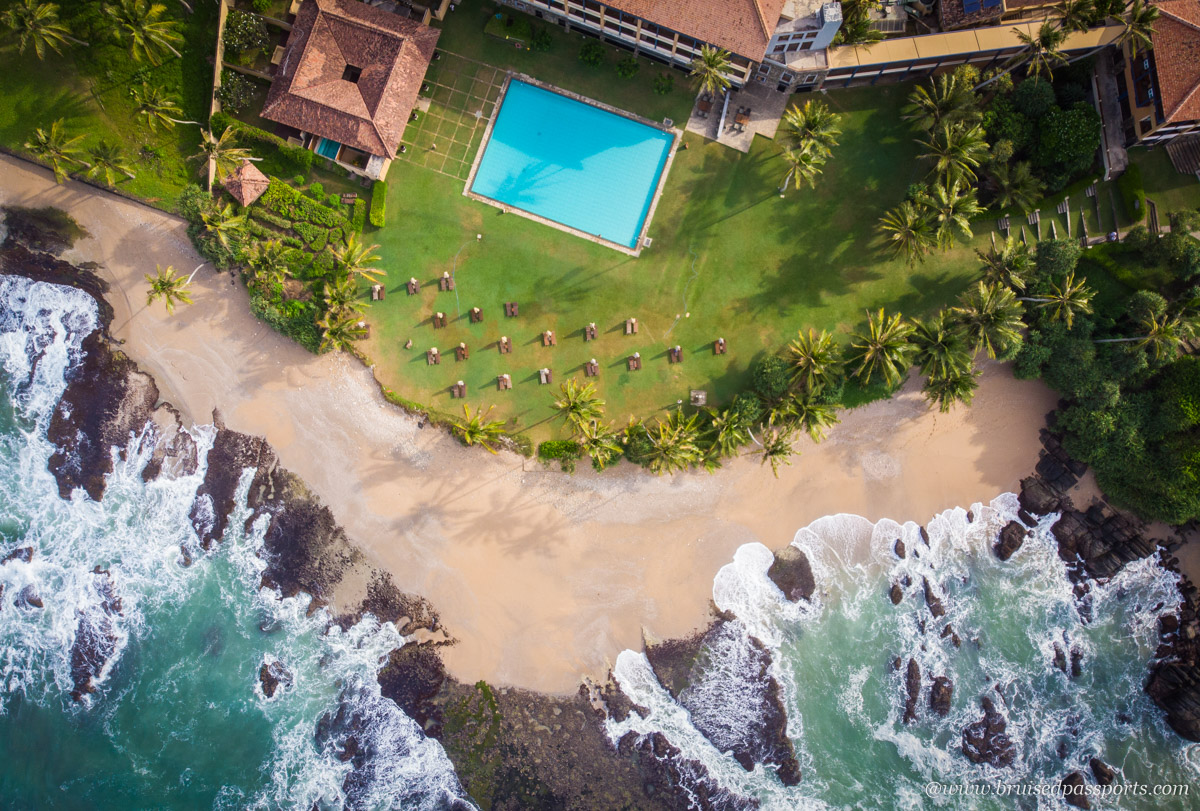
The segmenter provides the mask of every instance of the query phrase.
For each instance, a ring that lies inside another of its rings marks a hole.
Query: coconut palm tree
[[[818,156],[828,157],[832,155],[832,149],[838,145],[837,137],[842,134],[838,124],[841,117],[831,112],[828,106],[822,101],[809,100],[801,107],[793,104],[784,114],[781,124],[785,145],[794,150],[813,149]]]
[[[1033,174],[1031,164],[1025,160],[1011,165],[1007,162],[992,164],[989,179],[995,194],[994,204],[1001,208],[1016,207],[1025,213],[1032,212],[1042,198],[1045,188],[1044,182]]]
[[[210,131],[202,131],[201,150],[189,159],[199,161],[205,169],[210,161],[214,164],[216,180],[236,170],[244,160],[253,160],[250,150],[233,145],[236,134],[233,127],[227,127],[218,138]],[[208,188],[211,192],[211,178]]]
[[[855,366],[851,373],[856,377],[861,378],[864,384],[869,384],[874,376],[882,375],[887,383],[894,386],[901,380],[909,365],[916,348],[908,341],[914,329],[898,313],[889,317],[881,307],[876,314],[868,313],[867,330],[852,336],[851,349],[847,355],[847,362]]]
[[[338,312],[330,311],[316,322],[322,333],[322,337],[319,347],[319,352],[324,352],[332,350],[349,350],[355,341],[365,337],[367,333],[366,327],[362,322],[360,315],[352,312],[342,311]]]
[[[225,250],[233,250],[233,244],[244,235],[248,220],[248,214],[235,214],[233,203],[227,203],[223,208],[202,212],[201,216],[206,230]]]
[[[1070,59],[1068,64],[1088,58],[1099,51],[1111,45],[1119,48],[1127,43],[1133,56],[1152,49],[1152,38],[1155,25],[1159,17],[1159,8],[1146,0],[1133,0],[1125,8],[1124,12],[1115,18],[1122,25],[1122,29],[1113,40]]]
[[[647,435],[651,445],[651,450],[646,458],[646,464],[653,473],[660,474],[684,470],[693,465],[702,461],[704,456],[698,445],[699,432],[697,415],[686,416],[681,409],[677,409],[664,419],[659,419],[653,427],[646,427]]]
[[[199,124],[199,122],[180,119],[182,112],[176,101],[160,87],[143,82],[129,91],[135,106],[135,114],[146,119],[147,126],[153,131],[160,123],[169,130],[176,124]]]
[[[889,211],[879,220],[879,228],[886,236],[895,253],[904,255],[910,267],[936,247],[936,234],[931,215],[926,207],[910,201],[906,201]]]
[[[328,249],[335,259],[337,272],[345,275],[360,277],[371,283],[378,283],[379,277],[386,276],[386,271],[370,266],[371,263],[378,261],[381,257],[373,252],[378,249],[379,245],[364,245],[356,233],[352,233],[345,237],[344,243],[337,247],[329,246]]]
[[[818,333],[811,328],[806,332],[800,331],[797,338],[789,344],[786,351],[788,358],[792,365],[792,383],[802,391],[818,393],[840,373],[840,354],[832,334],[825,330]]]
[[[1012,29],[1023,46],[1022,50],[1013,57],[1006,69],[976,86],[977,91],[1022,66],[1028,66],[1028,72],[1036,81],[1044,71],[1048,79],[1052,79],[1052,68],[1064,64],[1067,59],[1060,49],[1067,38],[1067,32],[1054,22],[1044,20],[1036,34],[1031,35],[1019,28]]]
[[[833,426],[840,422],[834,405],[817,401],[812,393],[804,392],[787,396],[772,416],[775,422],[799,426],[816,442],[822,441]]]
[[[927,377],[949,377],[969,370],[972,363],[971,352],[965,336],[949,311],[941,309],[937,314],[927,319],[915,321],[911,341],[916,348],[913,360]]]
[[[144,276],[150,287],[147,296],[147,306],[152,305],[159,298],[163,299],[168,314],[173,315],[176,303],[189,304],[193,302],[187,289],[190,282],[190,277],[184,277],[176,272],[173,266],[164,267],[156,265],[157,273],[153,276],[148,274]]]
[[[987,156],[988,146],[983,128],[978,125],[944,123],[931,134],[928,141],[921,140],[917,142],[929,150],[919,158],[933,160],[936,173],[940,182],[944,183],[949,180],[960,180],[975,181],[976,175],[975,170]]]
[[[758,449],[753,452],[761,457],[761,463],[765,465],[769,463],[774,476],[778,479],[778,471],[780,467],[786,465],[790,466],[792,456],[797,455],[793,443],[793,434],[790,428],[785,426],[777,427],[770,423],[763,430],[761,439],[752,437]]]
[[[325,280],[323,295],[327,310],[331,312],[358,314],[360,318],[365,305],[359,297],[359,289],[357,280],[351,276],[335,274]]]
[[[85,174],[90,179],[97,179],[102,178],[105,184],[112,187],[123,177],[131,180],[136,176],[128,161],[118,146],[106,140],[102,140],[88,151],[91,163]]]
[[[1034,266],[1033,250],[1025,243],[1015,239],[1010,235],[998,247],[993,239],[992,245],[986,253],[977,249],[976,253],[982,263],[982,280],[988,284],[1000,284],[1018,291],[1023,291]]]
[[[971,368],[948,376],[932,376],[926,381],[923,390],[929,400],[938,406],[942,414],[950,411],[954,404],[959,402],[969,406],[978,387],[978,378],[981,373]]]
[[[612,461],[622,453],[622,447],[619,437],[611,428],[611,424],[603,424],[596,420],[592,420],[576,426],[576,438],[582,451],[586,453],[591,458],[596,469],[601,470],[608,466]]]
[[[733,457],[738,454],[740,447],[751,441],[750,428],[740,414],[732,409],[726,409],[722,411],[710,410],[705,439],[708,447],[708,456],[718,460],[724,458]]]
[[[494,455],[500,441],[505,435],[504,427],[505,422],[500,420],[488,420],[487,417],[495,407],[490,405],[486,411],[477,410],[473,415],[468,405],[464,403],[463,408],[464,417],[457,419],[452,423],[452,430],[465,445],[480,445]]]
[[[280,240],[275,239],[256,243],[248,254],[248,266],[252,274],[252,284],[263,291],[284,283],[287,276],[288,268],[285,259],[287,249]],[[328,292],[331,282],[326,282],[326,296],[328,302]],[[357,293],[356,287],[350,294],[351,300]]]
[[[1022,306],[1012,291],[1002,285],[979,282],[959,297],[960,304],[951,310],[963,327],[974,350],[984,349],[992,359],[1003,353],[1021,340],[1022,320]]]
[[[982,213],[974,191],[969,184],[960,178],[946,180],[933,186],[929,193],[923,201],[932,214],[936,241],[946,251],[952,247],[957,236],[968,242],[973,238],[971,219],[978,216]]]
[[[914,122],[925,131],[932,132],[944,126],[955,126],[974,123],[980,114],[974,89],[955,72],[932,77],[928,83],[918,85],[909,96],[908,103],[904,109],[904,118]]]
[[[59,5],[52,3],[41,3],[36,0],[23,0],[6,9],[0,16],[0,20],[13,31],[17,39],[18,53],[23,55],[27,47],[32,46],[38,59],[43,59],[47,49],[60,53],[60,46],[68,42],[86,46],[87,43],[70,36],[66,25],[61,22],[58,17]]]
[[[802,183],[807,183],[811,188],[815,188],[815,179],[821,172],[826,159],[817,153],[811,146],[803,149],[794,149],[785,147],[782,154],[788,169],[787,173],[779,190],[781,195],[793,181],[796,188],[800,188]]]
[[[707,45],[703,45],[699,56],[692,60],[690,74],[695,84],[700,91],[715,95],[729,89],[730,81],[726,74],[732,69],[729,51]]]
[[[1095,18],[1095,7],[1092,0],[1062,0],[1053,11],[1057,12],[1059,26],[1067,32],[1088,32]]]
[[[1197,326],[1194,319],[1164,313],[1160,315],[1150,315],[1141,322],[1142,335],[1120,338],[1097,339],[1095,343],[1134,343],[1140,348],[1148,349],[1157,360],[1174,357],[1187,341],[1197,334]]]
[[[1090,302],[1096,293],[1082,280],[1076,281],[1074,271],[1070,271],[1061,281],[1051,281],[1049,285],[1050,291],[1044,295],[1018,298],[1019,301],[1034,303],[1040,308],[1049,309],[1050,321],[1062,321],[1069,331],[1072,327],[1074,315],[1092,313],[1092,308]]]
[[[560,396],[554,400],[553,407],[575,431],[583,424],[599,420],[603,415],[604,400],[599,398],[596,393],[594,384],[590,382],[580,385],[574,378],[570,378],[560,386]]]
[[[32,138],[23,145],[36,157],[48,163],[54,172],[56,182],[62,183],[73,166],[89,166],[86,162],[79,157],[80,149],[79,145],[84,136],[68,138],[63,130],[62,119],[53,121],[48,129],[36,128]]]
[[[182,56],[175,46],[183,41],[178,21],[160,19],[166,11],[166,6],[159,3],[150,3],[145,0],[121,0],[115,3],[104,3],[103,9],[112,26],[114,41],[127,47],[134,62],[145,60],[157,66],[163,52],[168,51],[177,58]]]

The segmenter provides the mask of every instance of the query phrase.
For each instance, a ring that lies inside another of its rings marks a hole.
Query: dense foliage
[[[385,213],[387,189],[386,181],[378,180],[373,183],[368,220],[373,227],[383,227],[385,223]]]
[[[247,109],[253,98],[254,88],[250,81],[241,74],[234,71],[224,70],[222,74],[221,84],[216,93],[217,98],[221,102],[222,108],[232,114],[237,114]]]
[[[233,9],[227,15],[223,38],[226,48],[238,53],[257,50],[265,48],[269,41],[269,34],[264,20],[259,15]]]

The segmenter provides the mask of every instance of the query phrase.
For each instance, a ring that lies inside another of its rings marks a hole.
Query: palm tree
[[[211,131],[202,131],[201,150],[189,159],[200,161],[206,168],[210,160],[214,165],[216,178],[219,179],[232,172],[244,161],[253,159],[249,149],[234,146],[235,131],[233,127],[227,127],[219,137],[215,137]],[[211,192],[211,178],[208,188]]]
[[[593,383],[588,382],[581,386],[573,377],[560,386],[560,396],[554,400],[553,407],[563,417],[567,424],[578,430],[581,425],[599,420],[603,415],[603,407],[606,402],[598,397]]]
[[[837,376],[840,370],[839,352],[833,336],[827,330],[822,330],[819,334],[811,328],[806,332],[800,331],[797,338],[790,343],[786,351],[792,366],[792,383],[802,391],[818,393]]]
[[[879,221],[879,228],[887,237],[895,253],[904,255],[910,267],[914,265],[935,247],[936,243],[935,231],[930,214],[924,206],[910,201],[905,201],[895,208],[888,211]]]
[[[15,4],[4,11],[0,18],[6,26],[12,29],[17,38],[19,54],[24,54],[27,47],[32,46],[38,59],[43,59],[47,48],[61,54],[60,45],[68,42],[83,45],[87,43],[69,36],[68,29],[58,18],[59,5],[52,3],[40,3],[36,0],[23,0],[19,4]]]
[[[144,276],[150,287],[147,296],[147,306],[152,305],[156,299],[162,298],[168,314],[173,315],[176,302],[189,304],[193,302],[187,289],[190,279],[177,274],[173,266],[164,267],[157,265],[157,273],[153,276],[148,274]]]
[[[366,326],[361,322],[361,316],[355,313],[343,311],[339,312],[329,311],[316,322],[322,333],[322,337],[318,351],[323,353],[332,350],[349,350],[354,342],[366,336],[367,332]]]
[[[581,449],[591,457],[594,467],[601,470],[608,466],[614,458],[618,457],[622,452],[622,446],[617,434],[612,431],[610,424],[602,424],[597,420],[592,420],[584,423],[577,425],[577,440]]]
[[[253,283],[264,290],[282,284],[286,279],[288,268],[285,259],[287,249],[279,239],[256,243],[249,254],[248,265],[252,272]],[[330,282],[326,282],[327,302]],[[351,294],[351,298],[358,293],[356,287]]]
[[[983,213],[974,191],[969,184],[958,178],[946,180],[934,186],[924,200],[925,204],[932,213],[936,240],[939,245],[947,250],[953,246],[956,235],[968,243],[973,237],[971,219]]]
[[[1142,335],[1122,338],[1099,339],[1095,343],[1118,343],[1133,342],[1140,348],[1149,349],[1157,361],[1175,356],[1185,342],[1195,336],[1197,329],[1195,322],[1191,319],[1176,315],[1164,314],[1160,316],[1151,315],[1141,322]]]
[[[704,455],[699,448],[697,441],[699,433],[697,415],[686,416],[681,409],[676,409],[667,418],[658,420],[654,426],[646,429],[651,448],[646,460],[647,465],[652,472],[659,474],[683,470],[703,460]]]
[[[324,289],[324,296],[327,310],[333,312],[362,314],[364,303],[358,298],[359,290],[357,280],[350,276],[335,274],[325,280]]]
[[[1002,285],[979,282],[960,297],[960,305],[951,310],[962,325],[974,350],[985,349],[989,357],[994,358],[1003,353],[1021,339],[1022,321],[1022,306],[1012,291]]]
[[[178,21],[160,19],[166,11],[166,6],[159,3],[150,4],[145,0],[120,0],[116,3],[104,3],[103,10],[113,26],[113,37],[118,44],[127,45],[131,58],[136,62],[147,60],[153,65],[159,65],[159,57],[163,51],[168,51],[176,57],[182,56],[174,46],[183,40]]]
[[[1072,327],[1074,315],[1092,313],[1092,308],[1090,302],[1096,293],[1082,280],[1076,281],[1074,271],[1070,271],[1061,282],[1051,281],[1049,285],[1051,291],[1043,296],[1021,297],[1019,301],[1035,303],[1041,308],[1049,308],[1051,321],[1062,321],[1069,331]]]
[[[78,157],[80,150],[79,145],[84,136],[67,137],[63,130],[62,119],[53,121],[48,129],[36,128],[33,137],[23,145],[35,156],[50,164],[55,176],[56,182],[61,183],[65,180],[70,169],[74,166],[89,166],[86,162]]]
[[[1003,71],[975,86],[977,91],[1023,65],[1028,65],[1028,72],[1037,80],[1044,70],[1048,79],[1052,79],[1052,68],[1066,63],[1066,58],[1060,49],[1068,34],[1054,22],[1044,20],[1035,35],[1030,35],[1017,27],[1012,29],[1024,47],[1010,62],[1009,66]]]
[[[921,129],[931,133],[940,127],[973,123],[978,117],[977,100],[973,89],[954,72],[933,77],[928,84],[920,84],[913,91],[904,110],[904,119],[916,122]]]
[[[982,262],[982,280],[988,284],[1000,284],[1018,291],[1024,290],[1034,265],[1032,249],[1025,243],[1015,239],[1010,234],[998,248],[994,241],[987,253],[976,249],[976,253]]]
[[[851,349],[846,360],[857,367],[851,373],[856,377],[861,377],[864,384],[869,384],[874,376],[881,373],[888,384],[894,386],[899,382],[908,367],[915,348],[909,341],[914,328],[898,314],[887,316],[882,308],[875,314],[868,313],[867,331],[852,336]]]
[[[1095,17],[1095,7],[1092,0],[1062,0],[1055,10],[1058,14],[1060,27],[1069,32],[1088,32]]]
[[[1070,59],[1068,64],[1087,58],[1110,45],[1118,47],[1128,44],[1133,56],[1152,49],[1152,38],[1155,25],[1159,17],[1159,8],[1145,0],[1133,0],[1126,7],[1123,14],[1116,18],[1122,25],[1122,29],[1112,41]]]
[[[978,387],[978,378],[981,373],[969,367],[967,370],[959,372],[946,376],[932,376],[926,381],[923,390],[930,401],[938,406],[941,413],[948,413],[955,403],[959,402],[969,406]]]
[[[751,440],[750,428],[739,414],[731,408],[720,411],[710,410],[706,438],[708,449],[708,456],[718,459],[736,456],[740,448]]]
[[[505,433],[503,429],[504,421],[498,420],[486,420],[488,416],[494,408],[494,404],[485,411],[479,410],[472,414],[468,405],[464,403],[463,407],[464,417],[453,421],[452,430],[460,439],[463,443],[469,446],[478,444],[495,455],[497,446]]]
[[[913,359],[927,377],[948,377],[963,373],[971,367],[972,359],[966,339],[951,313],[946,310],[941,310],[931,318],[915,321],[911,341],[916,348]]]
[[[815,442],[823,441],[830,429],[841,421],[836,415],[836,408],[831,404],[817,401],[812,393],[807,392],[786,397],[778,411],[781,423],[789,423],[797,425],[805,430]]]
[[[329,246],[328,250],[333,254],[338,272],[350,276],[356,276],[361,277],[371,283],[378,283],[380,277],[386,275],[386,271],[369,266],[373,262],[379,261],[380,257],[373,252],[378,249],[379,245],[364,245],[356,233],[352,233],[345,237],[344,244],[338,247]]]
[[[993,164],[990,174],[990,180],[995,192],[995,204],[1002,208],[1015,206],[1025,213],[1032,212],[1042,197],[1045,187],[1044,182],[1033,174],[1030,162],[1022,161],[1011,165],[1007,162]]]
[[[788,171],[779,190],[781,195],[793,181],[798,190],[802,183],[807,183],[811,188],[815,188],[815,179],[821,172],[826,159],[818,154],[815,149],[811,147],[800,149],[794,149],[785,147],[782,155],[788,167]]]
[[[729,52],[723,48],[715,48],[710,45],[702,45],[700,49],[700,55],[692,60],[692,78],[700,92],[715,95],[723,92],[729,88],[729,77],[725,75],[733,67],[733,63],[729,61]]]
[[[943,123],[938,129],[934,130],[928,141],[917,141],[929,151],[919,156],[923,159],[932,159],[935,163],[935,171],[940,181],[944,183],[950,180],[963,180],[974,181],[976,177],[975,170],[987,156],[988,146],[983,128],[979,125],[953,124]]]
[[[130,95],[135,104],[135,114],[144,117],[150,130],[155,130],[160,122],[166,129],[171,129],[176,124],[199,124],[199,122],[180,119],[176,117],[183,114],[177,102],[160,87],[143,82],[138,86],[131,88]]]
[[[107,186],[113,187],[122,176],[129,179],[133,179],[135,174],[120,148],[106,140],[102,140],[88,151],[92,162],[85,175],[91,179],[102,177]]]
[[[777,479],[780,466],[791,464],[791,457],[796,454],[793,444],[792,431],[786,427],[776,427],[770,423],[763,431],[761,440],[753,437],[754,441],[759,447],[754,453],[760,455],[762,464],[770,464],[773,474]]]
[[[227,250],[232,250],[232,244],[244,234],[248,220],[248,214],[235,214],[233,203],[227,203],[223,208],[202,212],[201,215],[206,231],[215,238],[220,245]]]
[[[785,113],[781,121],[784,138],[784,142],[789,148],[798,150],[813,149],[818,156],[828,157],[832,155],[832,149],[838,145],[837,137],[842,133],[838,126],[840,117],[832,112],[824,102],[809,100],[801,108],[793,104]]]

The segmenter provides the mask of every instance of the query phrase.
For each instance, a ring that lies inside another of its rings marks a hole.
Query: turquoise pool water
[[[674,137],[660,130],[548,90],[513,79],[509,85],[471,188],[474,193],[627,247],[636,247]]]
[[[329,159],[336,160],[341,146],[339,142],[333,141],[328,139],[322,138],[319,143],[316,151],[321,156]]]

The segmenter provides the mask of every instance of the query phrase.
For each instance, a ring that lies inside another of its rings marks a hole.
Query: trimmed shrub
[[[616,63],[616,72],[619,77],[625,79],[631,79],[637,74],[640,68],[640,64],[635,57],[631,55],[622,59]]]
[[[385,216],[386,196],[387,186],[386,181],[378,180],[373,183],[371,198],[370,208],[368,220],[374,227],[383,227],[385,223]]]
[[[321,340],[320,330],[315,323],[315,310],[312,306],[295,302],[285,311],[269,300],[252,292],[250,298],[250,307],[253,314],[265,322],[278,332],[294,340],[315,355],[318,351]]]
[[[251,7],[256,13],[264,14],[270,9],[270,0],[251,0]]]
[[[365,226],[367,214],[367,202],[360,197],[355,199],[350,220],[350,227],[353,232],[361,232]]]
[[[214,133],[218,133],[231,126],[237,130],[237,142],[244,146],[258,144],[274,149],[274,155],[265,155],[258,168],[268,175],[284,176],[294,173],[299,180],[299,184],[303,184],[315,158],[314,153],[306,149],[289,144],[278,136],[234,118],[225,113],[221,112],[213,115],[210,120],[210,125]]]
[[[329,193],[326,197],[325,202],[330,208],[336,211],[340,210],[339,208],[342,204],[340,195],[336,193]]]
[[[287,231],[292,229],[292,222],[262,207],[256,205],[251,207],[250,214],[252,218],[261,220],[282,230]]]
[[[774,402],[782,398],[788,389],[789,381],[789,367],[787,362],[778,356],[768,355],[755,363],[752,369],[753,388],[766,402]]]
[[[1121,195],[1127,217],[1134,222],[1140,222],[1145,218],[1146,210],[1144,185],[1139,166],[1131,163],[1117,181],[1118,189]]]
[[[530,45],[532,50],[538,52],[547,52],[552,50],[553,42],[553,38],[547,29],[543,26],[537,26],[534,30],[531,36]]]
[[[653,92],[659,95],[667,95],[673,90],[674,84],[674,77],[668,73],[662,73],[655,77],[653,84]]]
[[[603,46],[598,42],[593,40],[589,40],[581,46],[579,53],[579,60],[585,64],[591,66],[601,66],[605,61],[605,51]]]
[[[224,70],[222,74],[221,85],[216,91],[216,95],[223,108],[234,114],[244,111],[249,105],[252,99],[253,89],[250,81],[240,74],[229,70]]]
[[[310,198],[319,202],[325,197],[324,185],[319,181],[315,181],[303,192]]]
[[[269,41],[269,35],[264,20],[257,15],[235,9],[228,13],[223,37],[226,48],[239,53],[252,50],[265,48]]]
[[[549,440],[539,444],[537,451],[539,459],[546,463],[556,460],[560,463],[561,469],[565,472],[573,472],[577,461],[582,455],[581,448],[577,442],[570,440]]]

